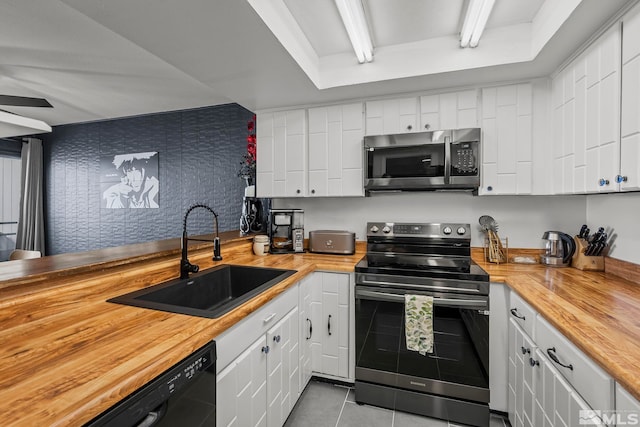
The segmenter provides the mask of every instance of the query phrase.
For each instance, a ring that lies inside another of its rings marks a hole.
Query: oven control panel
[[[381,222],[369,222],[367,225],[367,236],[387,236],[404,237],[437,238],[451,238],[465,240],[469,240],[471,237],[470,225],[457,223],[403,223]]]

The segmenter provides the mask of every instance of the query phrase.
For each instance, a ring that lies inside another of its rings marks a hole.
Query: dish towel
[[[408,350],[416,351],[423,356],[427,353],[433,353],[433,297],[429,296],[405,294],[405,325],[406,345]]]

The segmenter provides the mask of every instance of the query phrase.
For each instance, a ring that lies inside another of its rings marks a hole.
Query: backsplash
[[[587,195],[586,221],[592,231],[601,226],[606,228],[609,236],[615,235],[609,256],[621,260],[640,265],[640,228],[638,224],[638,214],[640,210],[640,193],[619,193],[615,194]]]
[[[498,233],[501,238],[509,237],[509,247],[518,248],[541,248],[545,245],[541,238],[545,230],[557,230],[572,234],[577,234],[586,217],[586,196],[473,196],[468,193],[451,192],[447,193],[433,192],[406,192],[408,193],[381,194],[363,198],[330,198],[274,199],[273,206],[279,208],[301,208],[305,210],[305,235],[311,230],[324,229],[342,229],[356,232],[356,240],[366,240],[366,221],[419,222],[453,222],[470,223],[472,227],[472,246],[483,247],[484,236],[478,223],[479,216],[487,214],[493,216],[499,225]]]
[[[181,236],[183,215],[190,205],[197,202],[208,204],[219,214],[220,231],[238,230],[245,183],[237,174],[242,156],[246,151],[247,123],[254,114],[236,104],[80,124],[57,126],[44,138],[45,196],[45,210],[47,237],[47,254],[76,252]],[[100,156],[158,151],[160,191],[158,199],[160,207],[156,209],[101,209]],[[197,210],[189,217],[189,234],[211,233],[212,229],[212,216],[203,210]]]

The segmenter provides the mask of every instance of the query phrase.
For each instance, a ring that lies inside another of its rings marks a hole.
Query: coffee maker
[[[271,253],[300,253],[304,251],[304,211],[301,209],[269,209],[269,223],[268,227]]]
[[[546,265],[559,267],[568,266],[576,249],[576,244],[572,237],[565,233],[557,231],[546,231],[541,238],[545,241],[545,254],[541,256],[541,263]]]

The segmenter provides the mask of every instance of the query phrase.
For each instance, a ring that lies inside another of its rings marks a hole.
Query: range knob
[[[460,235],[464,235],[466,232],[466,228],[461,226],[457,230],[457,234]]]
[[[375,233],[376,233],[380,230],[379,229],[376,225],[374,225],[370,228],[370,232]]]
[[[390,227],[385,225],[382,230],[383,232],[383,233],[387,234],[390,233],[391,229]]]
[[[452,231],[451,227],[447,226],[445,226],[442,231],[445,235],[449,235],[453,232]]]

